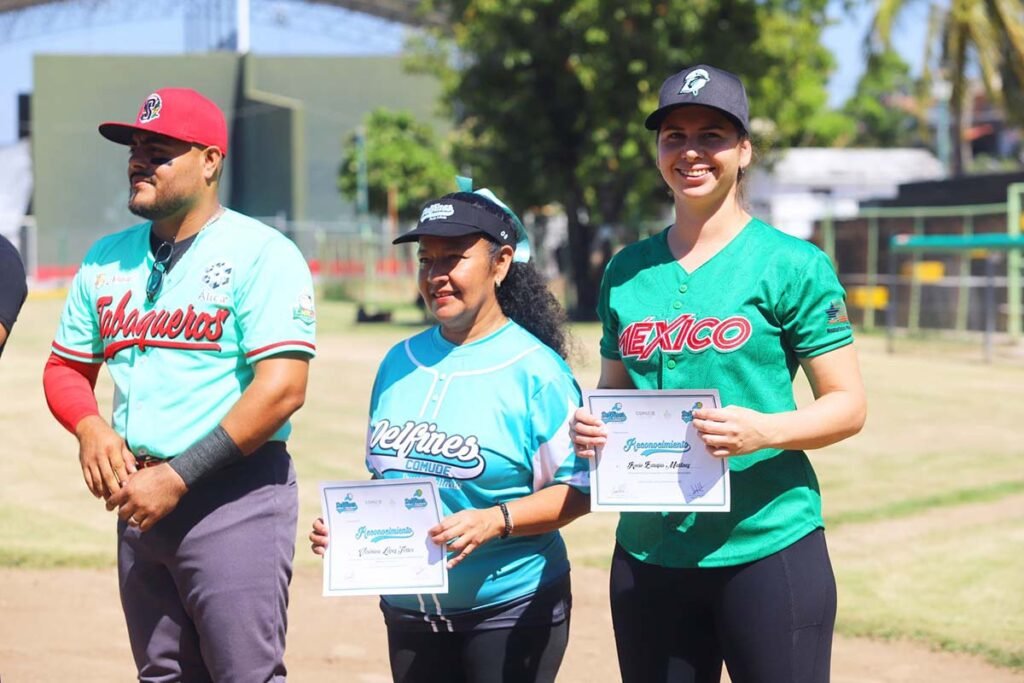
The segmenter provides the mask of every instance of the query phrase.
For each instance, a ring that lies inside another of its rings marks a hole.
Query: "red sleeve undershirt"
[[[100,416],[94,390],[101,364],[85,363],[67,359],[51,352],[44,370],[43,383],[47,403],[53,415],[68,431],[74,433],[76,425],[84,418],[94,415]]]

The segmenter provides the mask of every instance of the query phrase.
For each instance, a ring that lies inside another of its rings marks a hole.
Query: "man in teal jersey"
[[[106,123],[100,126],[102,136],[128,147],[129,209],[147,221],[103,238],[90,249],[70,289],[44,377],[47,399],[57,419],[78,437],[83,476],[90,491],[118,513],[119,588],[140,681],[285,681],[283,656],[297,508],[296,476],[284,444],[290,434],[289,418],[304,402],[309,359],[314,355],[315,312],[310,271],[295,245],[273,228],[219,205],[217,191],[228,146],[227,126],[216,104],[191,89],[163,88],[145,98],[134,123]],[[116,388],[111,424],[100,418],[93,389],[100,364],[106,363]]]
[[[713,456],[730,458],[731,510],[725,513],[623,513],[618,527],[610,583],[613,619],[621,672],[625,683],[709,683],[719,681],[723,660],[734,683],[772,681],[822,683],[828,680],[836,601],[835,582],[824,539],[819,486],[805,450],[823,447],[858,432],[865,418],[865,400],[842,289],[829,260],[817,247],[782,233],[749,215],[738,199],[738,188],[752,157],[747,97],[738,76],[703,63],[684,69],[663,82],[658,108],[645,123],[656,134],[658,168],[675,201],[675,222],[664,231],[623,249],[610,263],[603,276],[598,310],[603,324],[600,387],[623,389],[718,389],[724,408],[695,410],[693,424]],[[605,442],[604,424],[582,409],[575,424],[578,453],[589,456]],[[797,408],[791,384],[799,367],[808,376],[815,398],[811,404]]]

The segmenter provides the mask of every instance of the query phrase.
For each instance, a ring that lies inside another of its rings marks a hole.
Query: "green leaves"
[[[930,5],[936,30],[929,32],[929,39],[941,47],[937,71],[952,85],[949,106],[952,118],[953,173],[959,175],[970,163],[964,157],[969,155],[970,147],[965,141],[965,108],[969,107],[970,73],[976,70],[991,100],[1004,111],[1009,120],[1024,121],[1018,106],[1024,98],[1021,93],[1021,85],[1024,81],[1024,4],[1019,0],[949,0]],[[876,54],[889,48],[894,26],[912,3],[911,0],[877,0],[877,10],[872,29]],[[935,66],[930,61],[933,44],[927,44],[923,79],[926,86],[930,84]],[[922,109],[933,104],[930,87],[918,96],[918,107]]]
[[[460,169],[487,184],[519,211],[548,204],[561,204],[569,219],[570,245],[579,313],[590,316],[601,268],[588,258],[597,226],[608,225],[625,237],[667,214],[672,205],[655,164],[654,135],[642,125],[647,114],[656,109],[661,82],[687,65],[704,62],[739,73],[748,87],[752,115],[766,121],[778,146],[810,141],[824,145],[843,132],[834,117],[816,118],[827,110],[826,82],[833,63],[819,39],[828,0],[449,0],[450,25],[435,34],[417,62],[431,65],[446,87],[445,101],[457,125],[452,155]]]
[[[403,218],[415,217],[424,202],[454,190],[455,169],[431,127],[418,121],[409,113],[378,109],[368,114],[365,125],[365,147],[369,208],[371,212],[383,214],[387,211],[387,196],[389,188],[396,188],[398,195],[398,215]],[[339,189],[349,199],[357,198],[359,179],[359,132],[350,135],[346,142],[339,177]]]
[[[915,84],[910,74],[909,67],[893,49],[869,56],[866,70],[860,81],[854,94],[844,107],[844,111],[858,123],[853,143],[860,146],[893,147],[913,146],[921,141],[917,128],[917,116],[924,116],[914,96]]]

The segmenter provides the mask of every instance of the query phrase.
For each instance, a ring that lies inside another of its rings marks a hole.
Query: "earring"
[[[500,289],[502,282],[501,280],[497,280],[496,279],[495,284],[496,289]]]

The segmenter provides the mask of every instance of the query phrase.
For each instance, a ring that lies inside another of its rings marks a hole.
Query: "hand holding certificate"
[[[330,540],[324,555],[323,596],[346,595],[433,593],[448,593],[448,579],[444,548],[433,542],[428,530],[439,523],[441,507],[434,481],[429,479],[395,479],[323,483],[320,488],[324,520],[329,530]]]
[[[701,408],[718,408],[721,404],[716,390],[689,391],[594,390],[585,393],[584,406],[607,425],[607,441],[591,461],[591,510],[596,511],[730,511],[730,500],[728,459],[711,456],[692,423],[692,411]]]

